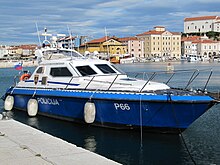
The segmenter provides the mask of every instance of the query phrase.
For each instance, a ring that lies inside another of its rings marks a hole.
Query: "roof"
[[[141,36],[150,35],[160,35],[166,31],[161,31],[151,30],[140,34],[137,34],[137,36]],[[181,35],[181,33],[177,32],[170,32],[171,34],[176,35]]]
[[[181,41],[193,41],[200,40],[201,36],[191,36],[187,37],[182,37]]]
[[[194,17],[186,18],[185,17],[184,22],[191,21],[196,21],[205,20],[209,20],[220,19],[220,17],[218,16],[203,16],[199,17]]]
[[[112,38],[116,39],[114,37],[104,36],[104,37],[92,40],[86,43],[92,44],[90,43],[99,43],[106,42],[104,41],[111,39]]]
[[[122,38],[118,38],[118,41],[123,42],[133,40],[138,40],[137,37],[124,37]]]
[[[160,35],[166,31],[161,31],[152,30],[139,34],[136,35],[138,36],[151,35]]]
[[[36,45],[20,45],[19,48],[26,49],[34,49],[38,46]]]
[[[209,40],[198,40],[196,41],[191,42],[194,43],[207,43],[205,44],[211,43],[209,44],[213,43],[217,43],[217,41]]]
[[[166,28],[163,26],[156,26],[153,28]]]

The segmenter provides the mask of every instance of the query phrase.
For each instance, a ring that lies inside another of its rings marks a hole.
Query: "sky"
[[[73,36],[78,35],[88,36],[88,40],[99,38],[105,36],[105,27],[108,36],[124,37],[133,36],[151,30],[156,26],[164,26],[168,31],[175,32],[183,32],[184,18],[188,17],[207,16],[220,16],[220,0],[0,0],[0,45],[38,44],[39,42],[37,30],[41,34],[46,26],[48,33],[56,34],[60,33],[68,35],[71,33]]]

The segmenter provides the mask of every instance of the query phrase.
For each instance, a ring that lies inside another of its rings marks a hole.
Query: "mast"
[[[109,46],[107,41],[108,37],[107,36],[107,31],[105,26],[105,37],[107,45],[107,55],[109,62],[110,60],[109,49],[108,45]]]

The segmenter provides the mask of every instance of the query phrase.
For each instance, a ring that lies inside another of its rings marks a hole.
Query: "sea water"
[[[91,151],[123,164],[129,165],[162,164],[205,164],[220,164],[220,142],[219,138],[220,132],[220,106],[216,105],[197,120],[186,130],[180,135],[166,134],[150,133],[138,131],[118,130],[95,127],[77,124],[49,118],[37,115],[39,116],[29,118],[26,112],[14,110],[8,113],[9,116],[16,120],[26,124],[77,145]],[[213,73],[207,88],[209,90],[216,91],[220,91],[220,63],[184,63],[176,62],[171,64],[173,65],[175,70],[198,69],[202,70],[207,69],[212,69]],[[128,64],[118,65],[119,68],[127,72],[147,72],[162,71],[166,70],[167,63],[142,63],[140,64]],[[14,84],[15,76],[20,72],[11,68],[6,69],[0,69],[0,96],[2,96],[8,87]],[[199,77],[199,82],[193,85],[196,85],[202,88],[206,83],[202,84],[202,80],[207,80],[207,77],[203,76]],[[188,82],[190,76],[186,77],[181,73],[177,79]],[[3,101],[0,99],[0,109],[3,110]],[[35,68],[24,68],[33,71]],[[150,77],[150,73],[146,76]]]

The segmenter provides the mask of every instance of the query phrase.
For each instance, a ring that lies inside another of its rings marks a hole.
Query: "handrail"
[[[118,76],[118,73],[115,78],[111,84],[110,85],[108,89],[106,90],[110,90],[110,89],[116,80]]]
[[[204,93],[207,86],[212,75],[213,71],[211,70],[207,81],[203,89],[203,91]],[[218,98],[219,98],[219,97],[218,96]]]
[[[199,72],[198,72],[199,70],[195,70],[193,73],[186,86],[184,89],[187,89],[188,86],[195,80],[195,78],[199,75]],[[198,73],[196,75],[195,74],[197,71]],[[194,75],[195,75],[195,76]]]
[[[95,77],[94,75],[92,78],[86,86],[85,89],[87,89],[87,88],[93,80]]]
[[[142,91],[151,79],[152,81],[153,79],[156,75],[156,72],[153,73],[153,74],[147,81],[143,86],[140,91],[141,93]]]
[[[143,92],[144,89],[147,85],[151,81],[158,75],[162,74],[162,73],[167,75],[166,77],[164,76],[160,77],[164,80],[165,79],[164,85],[165,84],[167,84],[171,82],[172,81],[175,83],[177,82],[172,80],[175,80],[174,76],[178,73],[186,72],[187,74],[187,76],[190,76],[186,85],[182,84],[186,82],[184,80],[181,85],[183,85],[181,88],[177,87],[177,88],[187,90],[191,83],[192,84],[202,71],[210,71],[210,69],[199,70],[197,69],[193,69],[189,70],[185,70],[173,71],[175,72],[171,74],[163,71],[159,72],[148,72],[154,74],[150,75],[146,72],[141,73],[144,74],[142,75],[147,75],[147,77],[150,77],[146,80],[140,81],[141,82],[136,84],[134,83],[131,82],[133,81],[123,81],[123,79],[119,79],[119,76],[123,76],[123,78],[125,78],[124,76],[129,79],[129,77],[132,78],[132,76],[127,76],[127,74],[114,74],[98,75],[94,75],[82,77],[71,77],[70,81],[69,79],[69,84],[66,85],[65,89],[67,89],[68,88],[70,83],[73,82],[75,78],[84,78],[82,79],[88,81],[88,84],[86,81],[83,88],[81,85],[78,89],[82,89],[87,90],[85,89],[90,89],[89,87],[93,82],[99,85],[98,83],[105,83],[107,84],[103,84],[103,90],[108,90],[106,91],[113,90],[115,90],[111,87],[116,84],[119,85],[116,89],[120,89],[120,85],[127,87],[128,90],[133,84],[134,84],[134,88],[130,89],[133,90],[134,90],[138,92]],[[204,87],[203,91],[205,90],[209,82],[213,72],[212,73],[212,69],[207,80]],[[98,77],[104,77],[106,76],[110,76],[110,79],[107,79],[105,82],[105,78],[98,79]],[[137,73],[135,74],[132,75],[136,77],[140,74],[140,73],[135,72]],[[193,73],[188,74],[187,72],[192,72],[193,70]],[[207,77],[207,76],[208,75],[204,76]],[[78,88],[73,88],[76,89]]]

